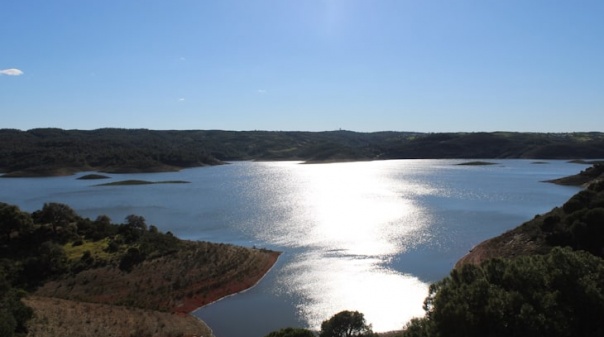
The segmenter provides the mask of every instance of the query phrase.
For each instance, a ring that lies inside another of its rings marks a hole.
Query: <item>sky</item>
[[[0,128],[29,129],[43,127],[70,129],[122,128],[305,131],[351,130],[356,131],[478,132],[483,131],[556,132],[604,131],[604,0],[591,0],[263,0],[0,0]]]

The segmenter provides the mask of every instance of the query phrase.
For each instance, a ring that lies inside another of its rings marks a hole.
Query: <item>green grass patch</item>
[[[63,246],[67,258],[71,261],[79,260],[81,258],[85,251],[89,251],[92,257],[96,260],[103,260],[107,261],[111,259],[114,254],[106,252],[106,249],[109,243],[109,238],[105,238],[105,239],[97,241],[82,241],[82,245],[74,245],[73,241],[68,243]]]

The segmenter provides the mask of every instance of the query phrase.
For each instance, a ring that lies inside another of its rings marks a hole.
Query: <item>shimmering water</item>
[[[502,160],[491,166],[458,166],[459,160],[400,160],[388,161],[306,165],[293,162],[235,163],[225,166],[184,170],[176,173],[113,175],[113,179],[186,180],[191,184],[94,187],[100,181],[82,181],[71,177],[0,180],[0,201],[16,204],[28,211],[40,209],[44,202],[60,202],[68,204],[81,214],[93,218],[100,214],[107,214],[117,223],[130,214],[141,215],[164,231],[170,230],[181,238],[222,242],[281,250],[283,254],[276,266],[257,287],[200,309],[194,314],[209,323],[218,337],[260,337],[273,330],[288,326],[297,326],[317,329],[322,321],[342,310],[357,310],[363,312],[376,331],[399,330],[411,317],[423,315],[421,307],[429,284],[447,275],[454,263],[474,245],[487,238],[497,235],[563,203],[579,189],[546,184],[541,181],[580,172],[586,166],[557,161],[538,164],[523,160]]]

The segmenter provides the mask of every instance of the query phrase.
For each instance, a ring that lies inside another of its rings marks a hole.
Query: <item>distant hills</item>
[[[518,133],[514,132],[440,133],[390,132],[361,133],[341,130],[324,132],[187,130],[179,131],[164,131],[141,129],[66,130],[51,128],[26,130],[0,129],[0,171],[7,176],[36,176],[65,175],[80,171],[92,170],[117,173],[166,171],[208,165],[219,165],[226,161],[245,160],[297,160],[309,162],[325,162],[394,159],[413,159],[459,158],[472,159],[488,158],[587,159],[604,158],[604,133],[597,132],[583,133]]]

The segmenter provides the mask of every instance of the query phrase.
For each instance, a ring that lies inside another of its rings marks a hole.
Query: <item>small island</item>
[[[494,165],[498,164],[493,162],[479,161],[468,161],[470,162],[465,162],[457,164],[457,165],[462,166],[483,166]]]
[[[76,179],[81,180],[93,180],[106,179],[110,179],[110,177],[108,176],[103,175],[99,174],[86,174],[88,175],[84,175]]]
[[[160,181],[152,182],[154,181],[136,180],[122,180],[124,181],[119,181],[101,184],[95,185],[96,186],[120,186],[141,185],[162,184],[182,184],[191,183],[188,181],[182,181],[178,180],[172,181]]]

